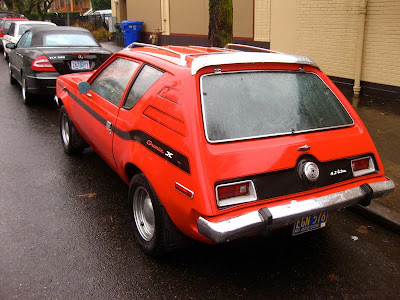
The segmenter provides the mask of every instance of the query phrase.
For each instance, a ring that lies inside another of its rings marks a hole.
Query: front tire
[[[59,120],[60,122],[60,129],[61,139],[64,149],[67,154],[73,155],[77,155],[81,154],[86,147],[86,143],[77,131],[74,125],[68,115],[66,110],[63,105],[60,110]]]

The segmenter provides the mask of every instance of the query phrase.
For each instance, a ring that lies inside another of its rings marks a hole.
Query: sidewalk
[[[400,233],[400,190],[399,186],[400,182],[400,100],[380,99],[367,96],[362,96],[358,99],[353,100],[351,91],[344,94],[351,103],[352,103],[368,130],[379,152],[387,176],[395,182],[396,188],[390,195],[383,198],[374,199],[368,207],[359,206],[352,208],[352,210],[392,229],[396,232]],[[114,52],[121,51],[122,47],[117,46],[115,41],[101,43],[102,46]]]

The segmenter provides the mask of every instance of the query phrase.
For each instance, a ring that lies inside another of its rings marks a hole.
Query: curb
[[[400,234],[400,215],[391,211],[391,210],[379,204],[373,202],[367,207],[359,205],[354,206],[348,209],[351,211],[362,216],[372,220],[373,221],[380,224],[398,234]]]

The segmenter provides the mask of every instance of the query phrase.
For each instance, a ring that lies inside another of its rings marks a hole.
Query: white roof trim
[[[223,53],[211,54],[197,57],[192,61],[191,70],[191,74],[194,75],[201,69],[208,66],[214,66],[230,64],[240,64],[263,63],[293,63],[310,65],[319,68],[317,64],[312,60],[306,56],[295,55],[275,53],[244,52],[233,52],[231,53]]]

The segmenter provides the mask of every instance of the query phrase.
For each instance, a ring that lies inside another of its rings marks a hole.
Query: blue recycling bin
[[[121,22],[121,28],[124,34],[124,39],[125,47],[129,45],[134,42],[138,41],[139,39],[139,34],[142,28],[143,21],[130,21],[126,20]]]

